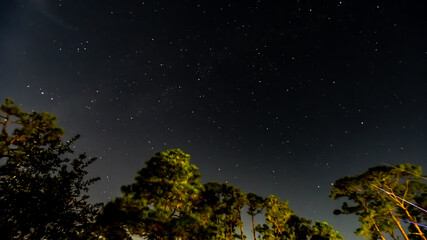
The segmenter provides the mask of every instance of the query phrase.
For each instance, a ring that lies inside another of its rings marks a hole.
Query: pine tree
[[[248,208],[247,214],[248,214],[251,216],[252,228],[254,240],[256,240],[256,236],[255,221],[255,216],[262,212],[263,208],[264,199],[261,197],[253,193],[248,193],[246,196],[247,200],[247,204]]]
[[[423,202],[427,185],[421,181],[422,175],[422,171],[421,167],[408,164],[403,164],[395,166],[379,166],[371,168],[362,174],[351,177],[345,177],[336,181],[330,195],[331,198],[336,199],[346,197],[354,205],[344,202],[340,210],[335,211],[336,214],[357,214],[361,223],[361,227],[356,230],[355,234],[374,239],[380,238],[384,240],[383,232],[389,234],[391,238],[397,239],[393,230],[398,229],[403,238],[407,240],[416,236],[421,239],[426,240],[425,234],[417,224],[425,218],[425,213],[411,204],[417,202]],[[406,231],[401,223],[401,219],[411,222],[410,228]]]
[[[200,174],[196,166],[190,164],[190,156],[177,149],[173,149],[155,154],[138,173],[133,184],[122,187],[123,196],[107,204],[102,213],[99,219],[100,224],[104,226],[104,236],[110,234],[115,234],[119,236],[125,236],[136,235],[150,239],[204,239],[201,235],[206,234],[208,226],[203,224],[196,209],[203,186],[199,182]]]

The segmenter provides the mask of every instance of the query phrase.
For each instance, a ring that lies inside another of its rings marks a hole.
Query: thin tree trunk
[[[405,211],[406,215],[413,221],[411,222],[417,223],[416,218],[413,218],[410,214],[407,209],[404,205],[404,201],[402,199],[401,206]],[[427,240],[424,234],[421,230],[417,224],[414,224],[414,225],[418,232],[420,236],[423,240]],[[405,199],[409,189],[409,179],[408,177],[405,183],[406,188],[405,189],[405,193],[403,197],[403,199]]]
[[[9,120],[10,117],[8,113],[6,117],[2,117],[4,118],[4,122],[1,124],[3,125],[2,128],[2,134],[7,137],[6,138],[7,140],[8,136],[6,129],[7,129],[7,125],[10,121]]]
[[[402,227],[400,223],[395,217],[391,211],[390,209],[389,212],[393,220],[397,225],[402,234],[405,239],[405,240],[409,240],[408,236],[407,236]]]
[[[381,238],[382,240],[386,240],[385,239],[382,234],[375,222],[371,216],[370,218],[371,220],[375,228],[375,229]]]
[[[404,204],[405,202],[402,200],[400,201],[394,193],[392,188],[388,186],[385,186],[389,189],[390,193],[388,193],[389,197],[393,199],[394,201],[398,203],[398,206],[404,210],[407,216],[412,222],[416,223],[416,219],[411,216]],[[418,233],[423,240],[427,240],[424,234],[421,230],[417,224],[413,224],[416,229]],[[405,199],[409,188],[409,179],[407,179],[405,183],[406,186],[404,195],[402,199],[404,199]]]
[[[244,240],[243,229],[243,224],[241,218],[241,212],[239,212],[239,227],[241,235],[241,240]]]
[[[254,240],[256,240],[256,236],[255,225],[254,220],[254,216],[252,213],[251,217],[252,221],[253,234]]]
[[[416,229],[417,229],[418,233],[423,240],[427,240],[424,234],[421,230],[417,224],[413,224]],[[407,216],[415,223],[416,223],[416,219],[412,217],[406,208],[404,208],[405,211]],[[403,205],[402,203],[402,207],[403,209]]]

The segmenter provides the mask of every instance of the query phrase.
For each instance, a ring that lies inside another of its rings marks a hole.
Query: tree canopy
[[[246,239],[243,230],[242,212],[244,207],[248,207],[247,213],[252,217],[264,211],[266,224],[257,226],[253,223],[254,234],[258,231],[262,239],[342,239],[341,235],[333,230],[327,223],[318,223],[311,227],[311,221],[297,216],[289,207],[287,202],[280,202],[278,197],[272,195],[265,199],[253,193],[244,194],[240,189],[228,184],[212,182],[201,184],[198,168],[190,163],[190,156],[178,149],[171,149],[164,152],[156,153],[138,173],[133,184],[122,186],[123,196],[117,198],[106,205],[98,219],[103,237],[110,239],[125,239],[135,235],[149,239],[200,239],[223,240]]]
[[[158,153],[146,162],[146,167],[141,169],[138,173],[133,184],[122,187],[123,196],[116,199],[105,207],[100,217],[100,223],[108,230],[112,225],[117,233],[130,237],[130,234],[153,239],[173,239],[177,238],[186,239],[203,239],[203,237],[198,238],[197,236],[204,232],[208,226],[199,220],[196,209],[203,187],[199,182],[200,174],[196,166],[190,164],[190,156],[184,153],[180,150],[176,149]],[[124,216],[116,219],[116,215]]]
[[[426,240],[425,234],[418,224],[426,220],[426,213],[416,206],[416,204],[423,205],[427,201],[426,194],[427,184],[422,181],[422,170],[420,166],[416,166],[409,164],[402,164],[394,166],[379,166],[371,168],[362,174],[350,177],[345,177],[337,180],[334,185],[330,197],[334,199],[346,197],[350,202],[344,202],[341,209],[335,211],[335,214],[358,214],[361,225],[354,233],[373,239],[385,239],[384,234],[388,234],[392,239],[397,239],[395,229],[399,230],[401,236],[405,239],[412,239],[417,238]],[[403,221],[411,223],[408,229],[404,229]]]
[[[6,239],[128,239],[138,235],[144,239],[217,240],[247,239],[243,229],[242,213],[246,212],[251,217],[253,238],[269,240],[342,240],[342,236],[327,223],[318,221],[313,224],[311,220],[298,216],[289,206],[289,202],[280,200],[277,196],[271,195],[265,198],[253,193],[247,193],[229,184],[212,182],[202,183],[198,168],[190,162],[190,156],[179,149],[172,149],[156,153],[138,172],[133,183],[121,187],[122,195],[109,202],[99,211],[100,204],[89,204],[87,192],[90,185],[100,178],[87,178],[87,167],[96,160],[83,154],[74,155],[72,147],[79,136],[63,142],[64,130],[56,125],[56,117],[48,113],[24,112],[9,99],[0,107],[0,235]],[[388,236],[393,239],[405,239],[426,240],[426,228],[427,186],[421,167],[410,164],[401,164],[394,166],[376,166],[359,175],[342,177],[335,182],[330,195],[332,199],[346,198],[340,209],[335,210],[335,214],[356,214],[361,224],[354,233],[370,239],[384,239]],[[264,220],[256,225],[255,215],[264,214]]]
[[[92,234],[91,225],[96,215],[98,206],[87,203],[88,196],[83,194],[88,190],[88,186],[97,180],[97,178],[85,179],[87,173],[85,168],[93,162],[94,158],[88,159],[85,154],[80,154],[76,158],[70,159],[64,156],[70,156],[73,152],[70,147],[78,138],[78,136],[64,143],[61,139],[64,133],[63,129],[56,126],[56,117],[48,113],[25,113],[8,98],[0,107],[0,114],[2,129],[0,136],[0,231],[3,238],[10,239],[88,239]]]

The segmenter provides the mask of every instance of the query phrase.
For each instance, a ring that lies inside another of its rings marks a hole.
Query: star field
[[[171,148],[179,148],[192,156],[192,161],[200,170],[203,181],[229,182],[247,192],[254,192],[265,197],[272,194],[290,202],[290,206],[299,216],[328,222],[347,239],[362,239],[352,234],[358,225],[356,216],[334,216],[331,212],[341,204],[328,198],[332,183],[339,178],[360,173],[372,166],[409,162],[426,168],[427,62],[426,5],[421,2],[381,1],[329,1],[320,3],[312,1],[102,1],[37,0],[0,2],[0,98],[10,97],[26,111],[47,111],[59,117],[58,125],[64,128],[68,139],[77,133],[82,135],[76,146],[76,152],[85,152],[100,159],[90,168],[90,174],[102,178],[90,191],[93,201],[107,202],[120,194],[120,186],[131,183],[137,172],[154,153]]]

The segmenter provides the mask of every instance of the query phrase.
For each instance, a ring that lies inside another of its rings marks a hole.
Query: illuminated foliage
[[[394,166],[379,166],[368,169],[365,173],[351,177],[345,177],[336,181],[330,195],[331,198],[336,199],[346,197],[352,204],[344,202],[340,210],[335,211],[336,214],[357,214],[361,223],[361,227],[357,229],[355,233],[364,237],[372,239],[385,239],[384,233],[388,234],[392,239],[397,239],[393,230],[398,229],[401,235],[407,240],[415,237],[421,239],[426,240],[425,235],[421,228],[416,224],[425,220],[425,213],[410,203],[416,203],[421,204],[425,202],[427,185],[421,181],[422,177],[422,171],[421,167],[408,164],[403,164]],[[409,229],[405,231],[400,220],[405,220],[415,223],[410,225]]]
[[[190,164],[190,156],[177,149],[158,153],[147,162],[145,167],[140,170],[137,175],[133,184],[122,187],[123,196],[108,204],[104,209],[98,221],[103,225],[106,232],[110,232],[109,229],[113,229],[116,233],[127,236],[136,235],[153,239],[204,239],[198,236],[206,231],[209,226],[200,221],[198,215],[197,206],[203,187],[199,181],[200,175],[196,166]],[[122,216],[118,218],[115,216]]]
[[[339,232],[334,231],[333,227],[329,225],[329,224],[325,222],[320,222],[318,220],[312,228],[311,232],[312,236],[311,240],[343,240],[343,238]]]
[[[177,149],[173,149],[155,154],[138,173],[133,184],[122,187],[123,196],[108,203],[104,208],[98,219],[98,223],[101,227],[100,233],[106,239],[129,239],[134,235],[149,239],[195,239],[224,240],[247,239],[243,232],[242,210],[246,205],[248,208],[247,212],[252,218],[252,224],[255,225],[253,217],[264,210],[266,218],[266,224],[254,227],[253,231],[261,233],[261,239],[311,239],[325,239],[329,237],[333,239],[341,239],[339,233],[333,231],[332,227],[324,223],[317,223],[312,230],[310,220],[298,217],[288,206],[288,202],[280,202],[278,198],[273,195],[264,199],[252,193],[245,194],[240,189],[228,184],[211,182],[202,185],[199,181],[200,175],[196,166],[190,164],[190,156]]]
[[[212,182],[204,184],[204,189],[202,196],[204,209],[209,210],[210,214],[209,215],[210,222],[213,223],[215,239],[236,239],[234,238],[244,239],[243,230],[243,222],[241,218],[241,210],[246,204],[246,196],[241,190],[231,185]],[[239,234],[235,234],[237,229],[239,230]]]

